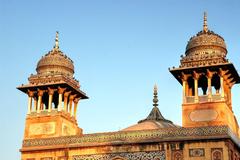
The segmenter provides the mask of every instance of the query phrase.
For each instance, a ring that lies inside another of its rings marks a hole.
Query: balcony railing
[[[208,102],[212,102],[221,101],[222,99],[221,100],[221,95],[219,94],[215,94],[211,96],[211,98],[207,95],[202,95],[197,97],[199,98],[195,99],[195,96],[186,96],[186,100],[185,103],[199,103]]]

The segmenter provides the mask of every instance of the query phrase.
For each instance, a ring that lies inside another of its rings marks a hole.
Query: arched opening
[[[194,90],[194,81],[193,77],[189,77],[187,80],[187,86],[188,86],[187,90],[188,90],[186,95],[189,96],[194,96],[195,95]]]
[[[53,108],[56,109],[57,109],[58,105],[58,93],[56,92],[54,92],[53,97],[53,104],[54,104]]]
[[[212,78],[211,83],[213,87],[215,90],[215,94],[219,94],[220,92],[220,79],[219,75],[215,73]]]
[[[199,79],[198,80],[198,87],[202,90],[202,94],[198,94],[201,95],[207,95],[207,91],[208,87],[207,77],[205,75],[201,75]]]

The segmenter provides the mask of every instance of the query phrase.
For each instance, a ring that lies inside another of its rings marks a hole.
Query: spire
[[[158,89],[156,83],[154,86],[154,91],[153,96],[154,94],[153,102],[153,106],[156,107],[158,106]]]
[[[59,32],[57,31],[56,30],[56,35],[55,42],[54,49],[57,50],[59,49],[59,45],[58,36]]]
[[[158,107],[157,108],[158,104],[158,89],[156,83],[154,86],[153,98],[154,96],[153,101],[153,106],[154,106],[147,118],[144,119],[139,121],[138,123],[140,123],[146,121],[152,120],[153,121],[162,121],[170,123],[172,123],[172,122],[164,118],[161,113]]]
[[[203,32],[206,33],[208,32],[207,19],[207,12],[204,12],[204,19],[203,28]]]

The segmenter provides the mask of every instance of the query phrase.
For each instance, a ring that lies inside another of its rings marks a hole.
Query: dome
[[[56,34],[55,45],[53,49],[40,59],[37,65],[37,69],[36,67],[37,74],[43,75],[56,74],[61,74],[65,75],[70,76],[72,77],[74,73],[74,68],[73,61],[69,58],[62,52],[59,50],[58,41],[58,31]]]
[[[123,131],[130,131],[145,130],[159,129],[166,128],[170,128],[175,127],[177,126],[172,123],[169,123],[164,121],[160,122],[162,121],[154,121],[148,120],[150,121],[145,121],[141,123],[136,124],[122,130]]]
[[[216,35],[213,31],[209,31],[209,30],[207,31],[200,31],[197,35],[192,37],[189,41],[186,47],[186,51],[185,54],[188,55],[192,54],[196,54],[196,52],[205,52],[205,53],[210,51],[221,52],[225,54],[226,56],[227,51],[225,42],[223,38],[217,34]]]
[[[190,38],[186,47],[185,56],[182,56],[181,63],[180,67],[197,67],[209,65],[220,64],[226,63],[228,61],[226,60],[227,50],[226,45],[224,40],[221,36],[217,34],[212,31],[208,30],[207,21],[207,16],[205,12],[204,15],[204,19],[203,30],[199,32],[194,36]]]

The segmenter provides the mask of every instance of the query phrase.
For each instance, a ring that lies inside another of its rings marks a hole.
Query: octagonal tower
[[[30,83],[20,86],[17,88],[28,95],[28,108],[25,127],[24,139],[44,138],[53,137],[65,136],[72,135],[82,135],[82,129],[78,127],[76,116],[78,103],[80,99],[86,99],[88,98],[84,92],[80,90],[80,85],[78,81],[73,77],[74,72],[74,68],[73,61],[64,54],[59,48],[58,35],[58,31],[56,34],[55,44],[54,48],[41,58],[36,67],[37,74],[33,75],[32,73],[28,79]]]
[[[219,35],[208,29],[207,22],[207,16],[204,12],[204,19],[203,30],[198,33],[189,40],[185,52],[185,56],[181,56],[180,65],[179,67],[170,69],[170,71],[182,86],[183,90],[182,117],[182,123],[183,127],[215,126],[223,125],[227,125],[233,130],[235,134],[238,134],[239,130],[238,124],[233,112],[232,107],[231,90],[233,85],[240,82],[239,76],[233,64],[226,59],[227,51],[226,45],[224,39]]]

